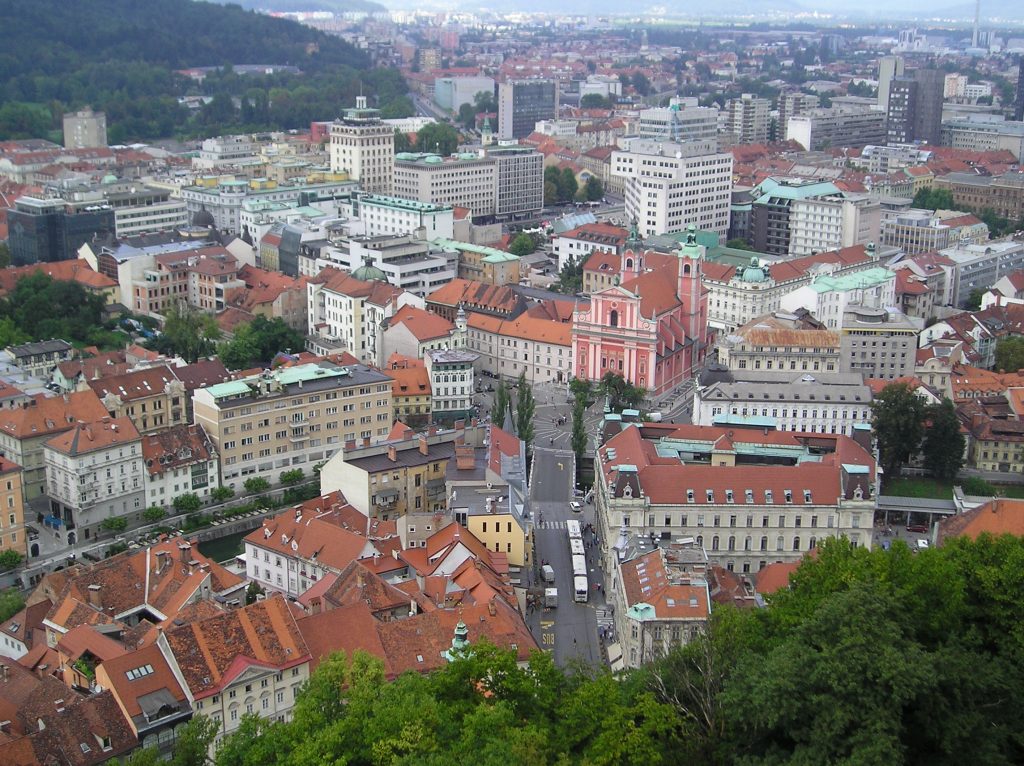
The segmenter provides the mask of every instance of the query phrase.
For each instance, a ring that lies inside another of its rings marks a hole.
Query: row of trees
[[[980,220],[986,224],[992,237],[999,237],[1024,228],[1024,217],[1015,221],[999,215],[991,208],[976,209],[962,204],[955,206],[951,190],[935,188],[922,188],[915,195],[913,201],[913,207],[934,210],[949,210],[954,209],[976,214]]]
[[[925,469],[936,479],[951,480],[956,477],[963,465],[965,441],[953,403],[945,397],[941,402],[928,405],[907,383],[895,383],[885,386],[872,404],[874,435],[877,441],[881,466],[887,481],[898,478],[903,467],[920,452]]]
[[[511,393],[503,380],[499,381],[495,390],[494,403],[492,414],[492,422],[500,427],[504,424],[506,413],[511,415],[516,434],[526,445],[528,452],[532,452],[532,445],[535,433],[533,420],[535,414],[536,404],[532,389],[526,382],[525,372],[521,372],[516,384],[516,398],[513,406]]]
[[[596,202],[601,200],[604,195],[604,187],[600,180],[593,176],[589,176],[581,189],[572,169],[567,167],[560,170],[553,166],[548,166],[544,173],[544,205],[550,205],[568,202]]]
[[[274,766],[278,764],[481,764],[485,766],[680,764],[771,766],[838,763],[889,766],[957,766],[967,762],[998,766],[1024,762],[1024,731],[1016,702],[1024,696],[1023,601],[1006,595],[1024,591],[1024,540],[983,536],[980,540],[953,539],[941,548],[914,553],[898,540],[889,550],[856,548],[843,539],[827,539],[791,578],[791,587],[769,597],[767,608],[738,609],[716,603],[707,627],[685,646],[655,657],[642,669],[617,676],[580,665],[563,672],[546,653],[536,653],[525,668],[517,666],[514,655],[477,640],[459,658],[429,676],[410,672],[388,683],[381,661],[357,651],[351,658],[337,653],[323,661],[299,695],[290,722],[276,722],[250,713],[216,750],[216,766]],[[216,730],[198,715],[181,736],[172,764],[190,766],[205,763],[202,744],[211,742]],[[128,761],[135,766],[152,763],[144,751]]]

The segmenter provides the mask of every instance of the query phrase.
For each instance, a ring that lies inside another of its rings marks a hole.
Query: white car
[[[573,501],[569,503],[570,510],[575,513],[581,513],[583,509],[581,502]]]
[[[927,549],[930,547],[928,540],[924,539],[918,539],[916,542],[916,546],[918,550],[922,550]]]

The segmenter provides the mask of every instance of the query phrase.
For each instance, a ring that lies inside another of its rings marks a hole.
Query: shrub
[[[122,532],[127,528],[128,524],[127,518],[123,517],[111,517],[103,519],[100,526],[104,531],[117,532]]]
[[[265,478],[259,477],[254,477],[246,480],[244,483],[245,490],[250,493],[258,493],[266,491],[270,488],[270,483]]]
[[[199,510],[202,506],[202,502],[198,496],[193,493],[187,493],[174,498],[173,503],[173,507],[180,512],[194,512]]]
[[[156,523],[163,520],[167,515],[166,511],[162,508],[158,506],[151,506],[143,511],[142,516],[143,520],[149,523]]]

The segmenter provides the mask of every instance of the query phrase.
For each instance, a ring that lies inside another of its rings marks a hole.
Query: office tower
[[[498,137],[503,139],[522,138],[533,132],[537,121],[549,119],[556,119],[558,115],[558,91],[557,82],[550,80],[509,80],[499,84],[498,97]]]
[[[346,172],[351,180],[358,181],[362,190],[372,193],[391,194],[393,185],[394,157],[394,129],[388,124],[382,122],[379,109],[367,108],[365,96],[358,96],[356,108],[347,110],[342,119],[331,124],[330,150],[331,168],[333,172]]]
[[[7,211],[7,217],[12,264],[16,266],[75,259],[79,248],[98,234],[112,234],[115,230],[115,214],[113,208],[105,202],[74,203],[59,199],[43,199],[25,196],[15,200],[15,207]]]
[[[788,124],[789,118],[817,108],[820,102],[817,95],[798,92],[781,93],[778,102],[778,119],[776,135],[776,140],[784,141],[788,139]]]
[[[891,83],[887,116],[887,141],[890,145],[902,143],[925,142],[932,145],[939,145],[941,141],[941,123],[944,83],[944,76],[941,71],[932,69],[918,69],[911,75],[895,78]]]
[[[762,143],[767,141],[768,136],[770,101],[750,94],[742,94],[741,98],[729,100],[726,104],[726,121],[725,132],[732,134],[736,142],[744,144]]]
[[[891,83],[895,78],[903,75],[904,69],[904,62],[901,56],[884,56],[879,59],[878,92],[878,103],[883,111],[888,111],[889,95]]]

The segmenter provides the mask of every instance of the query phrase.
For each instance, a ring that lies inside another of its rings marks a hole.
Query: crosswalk
[[[611,610],[605,607],[596,607],[596,618],[598,627],[611,628],[614,623],[614,619]]]
[[[539,522],[536,526],[540,529],[565,529],[566,525],[566,521],[545,521]]]

